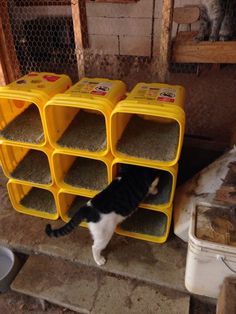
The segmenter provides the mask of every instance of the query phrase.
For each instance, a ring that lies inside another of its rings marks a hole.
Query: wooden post
[[[235,314],[236,306],[236,281],[235,277],[230,278],[230,277],[225,279],[221,288],[220,293],[217,304],[217,309],[216,313],[219,314]]]
[[[171,38],[172,28],[173,11],[174,5],[174,0],[163,0],[162,17],[161,31],[160,46],[159,68],[158,70],[159,74],[159,78],[161,82],[167,82],[168,66],[169,68]]]
[[[2,0],[0,6],[0,61],[1,59],[0,66],[0,80],[1,84],[6,84],[11,82],[17,79],[20,75],[20,68],[15,49],[14,42],[12,34],[10,21],[8,11],[7,0]]]
[[[86,5],[85,0],[71,0],[71,6],[73,23],[74,33],[75,47],[76,59],[77,57],[78,74],[79,78],[81,78],[86,75],[85,74],[84,52],[84,48],[88,47],[87,30],[86,8]]]

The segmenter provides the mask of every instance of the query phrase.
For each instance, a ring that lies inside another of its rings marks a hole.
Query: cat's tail
[[[45,232],[49,237],[57,237],[64,236],[72,232],[74,229],[76,227],[84,220],[87,218],[88,208],[87,206],[84,206],[80,208],[71,219],[70,221],[60,228],[56,229],[52,229],[51,225],[49,224],[46,225]]]

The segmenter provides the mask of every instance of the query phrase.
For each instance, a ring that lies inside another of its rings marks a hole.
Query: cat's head
[[[127,175],[128,176],[133,176],[139,178],[143,180],[148,184],[152,183],[155,179],[156,178],[160,176],[160,171],[157,169],[148,167],[136,166],[138,165],[121,164],[118,172],[118,176],[122,177]]]

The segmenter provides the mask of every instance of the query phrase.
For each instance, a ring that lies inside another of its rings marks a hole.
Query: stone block
[[[89,35],[89,46],[90,48],[95,50],[102,51],[105,53],[110,54],[119,54],[118,36],[108,35]]]
[[[120,36],[120,54],[123,55],[143,56],[150,56],[151,50],[151,36]]]
[[[88,17],[87,21],[88,23],[88,35],[96,35],[124,35],[145,36],[151,36],[152,22],[151,18],[116,18],[94,17]]]
[[[87,2],[86,5],[87,16],[90,17],[135,17],[150,18],[152,17],[153,1],[154,0],[141,0],[136,3],[121,4],[109,3],[99,3]],[[157,2],[161,2],[160,0]]]

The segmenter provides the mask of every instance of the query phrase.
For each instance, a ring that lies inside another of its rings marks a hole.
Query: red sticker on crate
[[[43,78],[49,82],[54,82],[58,80],[59,78],[60,80],[60,76],[48,75],[44,75]]]
[[[175,102],[176,96],[176,90],[171,88],[161,88],[160,91],[158,98],[157,96],[157,101],[167,102],[171,102],[171,103]]]

